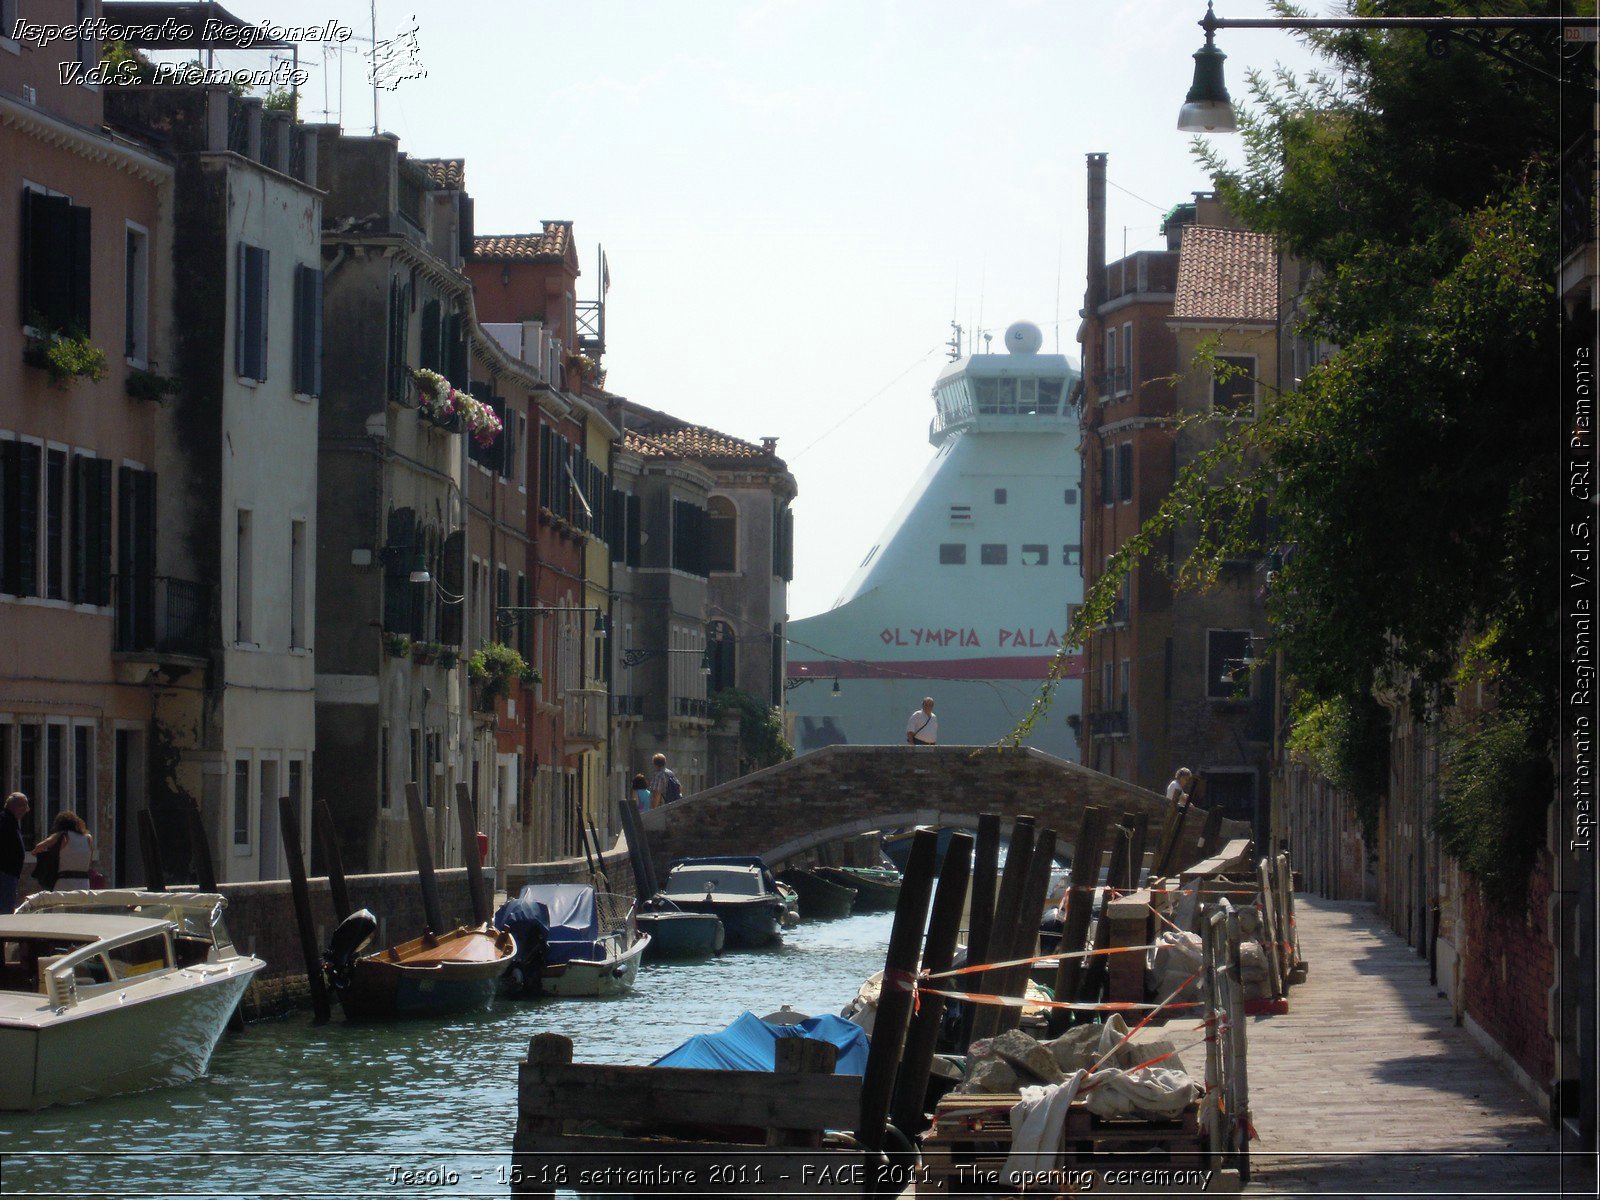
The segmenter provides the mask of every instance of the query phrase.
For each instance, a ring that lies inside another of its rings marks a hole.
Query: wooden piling
[[[1106,811],[1095,805],[1085,809],[1074,852],[1071,882],[1067,895],[1067,907],[1059,947],[1063,954],[1081,952],[1085,947],[1099,870],[1106,819]],[[1070,999],[1076,996],[1082,976],[1084,959],[1079,958],[1061,958],[1057,968],[1054,993],[1057,998]],[[1073,1022],[1072,1010],[1051,1010],[1049,1025],[1052,1035],[1057,1035]]]
[[[1222,826],[1224,818],[1220,806],[1215,805],[1207,812],[1201,828],[1200,838],[1199,857],[1203,859],[1215,855],[1223,844]],[[1185,864],[1179,863],[1180,868]]]
[[[986,961],[993,925],[995,898],[999,869],[1000,818],[998,814],[988,813],[979,816],[972,872],[969,918],[968,949],[969,961],[978,962]]]
[[[198,891],[208,893],[217,893],[218,883],[210,850],[210,843],[198,803],[192,802],[186,805],[186,811],[192,855],[195,867]]]
[[[1149,815],[1143,812],[1124,814],[1123,824],[1129,825],[1131,820],[1130,861],[1131,868],[1129,890],[1142,886],[1143,880],[1144,859],[1146,854],[1149,830]]]
[[[146,879],[146,890],[157,892],[166,891],[166,875],[152,815],[148,809],[141,809],[138,814],[139,841]]]
[[[476,810],[468,784],[459,780],[456,785],[456,801],[464,864],[466,868],[474,924],[482,925],[490,920],[492,906],[492,897],[486,885],[481,856],[478,849]]]
[[[911,987],[917,969],[933,884],[938,835],[933,829],[919,829],[914,833],[892,926],[868,1060],[861,1084],[858,1143],[870,1153],[883,1151],[887,1121],[897,1068],[902,1058],[914,997]]]
[[[1038,833],[1020,901],[1019,908],[1006,958],[1011,961],[1037,955],[1041,918],[1048,893],[1057,836],[1053,829],[1046,828]],[[1032,968],[1027,965],[1018,965],[1001,972],[1003,979],[998,995],[1025,996]],[[1005,1032],[1017,1028],[1022,1014],[1021,1008],[1007,1006],[998,1008],[997,1032]]]
[[[315,822],[322,855],[326,868],[335,919],[341,922],[354,911],[349,898],[336,829],[329,806],[325,800],[318,800],[315,809]]]
[[[926,1128],[925,1101],[929,1077],[947,1002],[944,997],[921,995],[918,1000],[901,1063],[892,1110],[894,1125],[909,1137],[914,1137]],[[972,863],[973,837],[960,831],[950,837],[940,870],[922,962],[922,970],[935,973],[947,971],[952,965]],[[941,981],[936,986],[948,989],[950,981]]]
[[[636,896],[641,903],[654,897],[659,890],[653,874],[653,864],[650,859],[648,847],[639,817],[636,801],[630,797],[624,797],[617,801],[619,815],[628,846],[629,859],[635,882]]]
[[[1000,882],[988,952],[982,962],[1002,961],[1015,929],[1023,891],[1033,856],[1034,817],[1019,816],[1013,826],[1004,869]],[[979,1003],[972,1019],[969,1042],[991,1037],[999,1031],[1000,1006]],[[968,990],[999,996],[1003,982],[996,971],[985,971],[974,976],[976,984]],[[969,965],[978,965],[969,955]]]
[[[437,935],[446,931],[434,870],[425,814],[418,784],[412,780],[406,784],[407,806],[426,921],[429,929]]]
[[[590,839],[593,843],[596,863],[596,874],[600,884],[600,890],[609,892],[611,889],[605,865],[603,847],[597,830],[592,820],[585,815],[585,819]]]
[[[279,814],[286,861],[289,872],[299,938],[313,1006],[315,1025],[327,1023],[331,1016],[329,997],[320,952],[316,942],[309,890],[302,854],[298,816],[291,798],[279,797]]]

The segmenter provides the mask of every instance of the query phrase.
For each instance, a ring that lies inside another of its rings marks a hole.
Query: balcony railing
[[[1125,707],[1115,710],[1092,712],[1086,715],[1085,726],[1086,732],[1091,735],[1104,737],[1125,736],[1129,733],[1129,712]]]
[[[611,697],[611,714],[616,717],[642,717],[644,709],[643,697],[639,695],[616,694]]]
[[[588,741],[597,743],[605,741],[608,727],[606,692],[598,689],[571,689],[564,694],[565,734],[568,741]]]
[[[711,721],[713,717],[710,703],[707,699],[679,696],[673,696],[672,701],[672,716],[707,721]]]
[[[115,577],[114,596],[115,618],[115,651],[169,654],[203,657],[207,653],[211,610],[211,588],[202,583],[165,576],[123,575]]]

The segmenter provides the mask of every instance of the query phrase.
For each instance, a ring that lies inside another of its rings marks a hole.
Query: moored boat
[[[645,956],[652,958],[674,958],[705,957],[721,953],[726,941],[725,931],[720,919],[709,913],[683,911],[659,897],[650,903],[657,906],[636,915],[640,930],[651,937]]]
[[[376,928],[376,919],[365,909],[348,918],[335,932],[332,946],[325,959],[330,986],[349,1020],[379,1020],[399,1017],[436,1016],[487,1008],[494,998],[500,977],[515,956],[516,945],[511,935],[488,925],[459,927],[440,936],[426,931],[421,937],[357,958]]]
[[[821,920],[841,918],[851,914],[857,895],[856,887],[824,878],[814,871],[800,868],[790,868],[779,874],[778,878],[798,893],[800,916],[808,920]]]
[[[821,878],[842,886],[855,888],[857,892],[854,908],[856,912],[891,911],[897,906],[903,879],[898,870],[890,868],[829,867],[820,866],[814,869]]]
[[[207,893],[157,893],[122,889],[35,894],[14,915],[0,916],[0,1110],[33,1109],[187,1081],[204,1074],[213,1050],[252,976],[266,965],[261,959],[236,953],[222,920],[224,897]]]
[[[661,895],[683,910],[713,914],[724,924],[727,945],[732,948],[758,948],[781,940],[781,930],[787,903],[778,891],[775,878],[758,856],[716,856],[680,859],[673,862]]]
[[[510,933],[516,940],[517,954],[503,976],[503,989],[507,995],[592,996],[611,995],[631,987],[652,938],[638,929],[633,899],[600,891],[586,884],[540,884],[527,886],[495,914],[494,925]]]

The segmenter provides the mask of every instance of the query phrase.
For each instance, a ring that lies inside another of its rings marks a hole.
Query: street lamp
[[[1564,16],[1470,17],[1230,18],[1217,18],[1209,0],[1206,15],[1198,22],[1206,34],[1205,44],[1195,54],[1195,76],[1179,115],[1178,128],[1185,133],[1232,132],[1237,128],[1234,110],[1224,82],[1223,63],[1226,56],[1214,45],[1215,30],[1225,28],[1260,28],[1298,30],[1415,30],[1425,33],[1428,56],[1442,59],[1456,42],[1467,44],[1513,66],[1577,86],[1592,94],[1595,90],[1591,58],[1587,72],[1582,66],[1584,45],[1593,45],[1593,33],[1583,37],[1582,30],[1593,30],[1596,18]]]

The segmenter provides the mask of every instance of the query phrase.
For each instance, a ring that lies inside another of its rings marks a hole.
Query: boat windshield
[[[664,890],[671,895],[702,895],[708,892],[742,896],[758,896],[764,893],[761,878],[755,870],[742,867],[706,865],[698,866],[689,865],[672,870]]]

